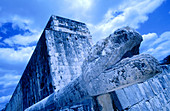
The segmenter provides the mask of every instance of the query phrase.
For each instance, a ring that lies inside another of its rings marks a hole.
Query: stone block
[[[144,99],[144,97],[142,95],[142,94],[137,84],[135,84],[131,86],[131,88],[135,94],[139,102],[140,101]]]
[[[170,73],[166,75],[163,75],[163,77],[168,87],[170,86]]]
[[[143,84],[143,88],[145,92],[147,99],[148,100],[153,97],[154,97],[154,95],[153,91],[147,81],[146,80]]]
[[[149,111],[154,111],[149,101],[144,102],[146,103],[146,106]]]
[[[143,99],[145,99],[146,101],[147,97],[145,91],[145,89],[143,85],[145,84],[142,83],[138,83],[140,84],[137,84],[142,95]]]
[[[146,103],[144,102],[146,101],[141,101],[139,104],[139,106],[141,110],[142,111],[149,111],[149,110]]]
[[[160,102],[157,96],[154,97],[149,100],[149,101],[153,110],[155,111],[159,110],[157,111],[162,110],[162,107]]]
[[[167,88],[168,86],[168,85],[163,76],[159,76],[158,79],[163,89]]]
[[[98,104],[101,106],[101,111],[114,111],[112,103],[112,98],[111,100],[110,94],[103,94],[105,95],[101,95],[97,97]]]
[[[128,100],[130,104],[130,106],[132,106],[138,102],[139,102],[139,101],[136,94],[134,89],[130,86],[129,87],[123,88],[123,89]]]
[[[88,93],[92,96],[94,96],[106,93],[126,87],[136,83],[144,81],[149,78],[153,76],[158,73],[159,73],[159,68],[158,63],[152,56],[145,54],[143,55],[136,55],[130,58],[126,58],[122,60],[118,63],[114,65],[109,69],[106,70],[100,74],[97,75],[99,76],[93,77],[97,74],[94,74],[94,70],[90,75],[89,77],[91,77],[91,81],[86,81],[86,79],[84,77],[85,74],[83,72],[82,75],[83,79],[85,83],[88,83],[86,87],[87,87]],[[147,82],[146,85],[146,92],[148,92],[148,96],[149,94],[151,89]],[[96,66],[95,66],[95,67],[99,68]],[[102,67],[101,65],[100,67]],[[88,65],[87,66],[88,68]],[[90,74],[90,71],[89,72]]]
[[[115,104],[117,105],[115,106],[119,106],[118,102],[119,104],[120,102],[121,107],[119,109],[121,110],[129,107],[130,105],[130,104],[125,93],[123,89],[119,89],[121,90],[116,90],[115,92],[117,96],[118,100]],[[114,98],[113,97],[113,99],[114,99]]]
[[[162,109],[165,111],[170,111],[170,103],[169,103]]]
[[[128,111],[142,111],[137,103],[136,105],[132,106]]]
[[[159,94],[158,97],[159,100],[162,106],[165,106],[167,103],[167,101],[163,93],[163,92]]]
[[[162,86],[159,81],[158,78],[152,78],[154,79],[150,79],[148,82],[151,87],[151,88],[154,93],[154,94],[158,95],[159,93],[163,92],[163,90]]]
[[[164,90],[163,95],[164,93],[165,99],[168,101],[166,102],[170,102],[170,87],[168,87],[168,88]]]

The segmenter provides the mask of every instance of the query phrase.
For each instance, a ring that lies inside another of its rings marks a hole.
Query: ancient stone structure
[[[46,97],[52,93],[56,90],[56,91],[63,87],[70,82],[76,78],[81,74],[81,63],[82,65],[84,59],[87,55],[92,43],[91,42],[91,36],[85,24],[75,21],[55,16],[52,16],[49,21],[41,36],[36,48],[23,74],[9,103],[5,109],[11,111],[11,108],[17,111],[22,110],[36,103]],[[17,105],[13,104],[15,103],[19,104]]]
[[[140,34],[134,30],[128,27],[126,27],[116,30],[113,34],[92,46],[90,34],[85,24],[71,20],[55,16],[52,16],[49,21],[39,41],[35,50],[11,99],[5,109],[7,111],[20,111],[24,110],[29,111],[101,111],[127,110],[132,111],[162,110],[166,111],[170,110],[170,92],[170,81],[169,83],[170,66],[166,65],[159,65],[158,61],[153,57],[147,54],[139,54],[139,48],[142,38]]]

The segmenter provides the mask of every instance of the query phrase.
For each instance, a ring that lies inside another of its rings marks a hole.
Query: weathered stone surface
[[[83,77],[85,81],[89,82],[100,75],[103,71],[107,69],[122,59],[124,55],[128,52],[129,52],[135,47],[139,46],[142,40],[142,39],[141,35],[132,29],[128,27],[127,27],[116,30],[115,32],[105,39],[102,40],[96,43],[97,44],[93,46],[88,56],[83,63],[82,67]],[[135,54],[138,54],[138,50],[137,53]]]
[[[112,68],[104,71],[103,73],[97,75],[99,76],[90,81],[87,81],[87,89],[90,95],[93,96],[106,93],[106,92],[110,92],[121,88],[126,87],[129,85],[135,84],[135,83],[144,81],[149,78],[160,72],[159,67],[158,61],[154,58],[152,56],[148,55],[144,54],[146,55],[138,55],[134,56],[131,58],[126,58],[121,61],[118,63],[112,66]]]
[[[19,111],[20,109],[21,111],[30,106],[34,104],[53,93],[53,92],[58,90],[66,85],[70,82],[78,77],[81,73],[81,63],[82,65],[84,59],[87,55],[92,43],[91,42],[91,36],[88,30],[88,29],[84,23],[79,22],[60,17],[55,16],[51,16],[51,17],[47,25],[42,34],[34,52],[23,74],[18,86],[17,85],[16,90],[13,95],[9,103],[6,108],[7,111],[15,110]],[[18,105],[15,105],[15,104],[17,100]],[[20,95],[22,96],[17,96]]]
[[[163,93],[160,93],[158,96],[158,98],[159,100],[163,107],[164,106],[167,104],[167,99],[166,101],[165,97]]]
[[[115,106],[114,105],[115,109],[121,110],[120,111],[128,107],[129,106],[130,106],[129,100],[128,100],[126,95],[123,89],[118,89],[120,90],[117,90],[113,92],[111,92],[112,98],[113,98],[113,102]]]
[[[65,32],[78,35],[86,36],[90,36],[89,39],[92,39],[90,35],[90,33],[88,29],[89,28],[87,28],[85,23],[80,22],[65,18],[53,15],[52,15],[50,19],[50,23],[49,21],[46,27],[46,29],[51,30],[53,30],[61,32]]]
[[[150,103],[147,101],[146,100],[146,105],[148,110],[150,111],[154,111],[153,110]]]
[[[55,91],[56,91],[62,88],[70,82],[76,78],[82,73],[81,68],[81,66],[84,60],[87,56],[92,44],[91,40],[91,36],[89,31],[85,24],[83,23],[68,19],[59,17],[57,16],[51,16],[50,20],[47,25],[46,28],[45,33],[46,33],[45,37],[46,39],[47,49],[49,57],[49,62],[53,85],[55,87]]]
[[[101,105],[101,109],[99,110],[104,111],[114,111],[112,103],[111,96],[108,94],[103,94],[105,95],[101,95],[97,97],[98,104]]]
[[[81,75],[75,80],[62,89],[54,93],[55,97],[53,100],[53,96],[50,100],[54,101],[55,104],[57,104],[57,107],[61,108],[68,105],[71,105],[81,100],[90,96],[95,96],[107,93],[127,86],[135,83],[143,81],[147,79],[160,72],[159,69],[157,60],[152,57],[149,55],[138,55],[131,58],[124,58],[127,52],[129,52],[135,47],[139,46],[141,41],[142,41],[142,37],[135,31],[129,28],[130,27],[124,27],[126,28],[119,29],[112,34],[101,42],[99,42],[95,45],[92,48],[88,56],[83,63],[82,68],[82,75]],[[71,61],[72,64],[76,61]],[[55,78],[56,76],[52,77]],[[42,107],[38,108],[41,109]]]
[[[86,99],[90,97],[87,92],[84,86],[84,83],[80,82],[82,81],[81,77],[78,78],[63,88],[55,92],[47,98],[44,99],[44,100],[37,103],[26,109],[26,111],[31,111],[36,109],[37,110],[42,110],[46,107],[43,106],[49,106],[49,104],[55,104],[56,109],[59,110],[66,106],[70,106],[84,99]]]
[[[162,108],[158,98],[157,97],[157,96],[154,97],[149,100],[149,101],[153,110],[155,111],[158,110],[158,111],[162,110]]]
[[[151,77],[159,72],[158,62],[152,57],[148,55],[138,55],[131,58],[124,59],[114,66],[113,68],[106,71],[101,74],[102,75],[97,77],[99,78],[93,80],[93,83],[90,83],[86,81],[83,81],[83,76],[78,77],[77,79],[72,82],[62,89],[58,91],[53,94],[55,96],[50,96],[46,104],[53,103],[51,104],[55,103],[55,104],[59,109],[65,106],[73,105],[75,103],[91,96],[96,96],[98,95],[107,93],[135,83],[143,81]],[[35,108],[40,110],[43,109],[43,105],[40,105],[45,103],[41,102],[40,102],[27,109],[28,110],[34,110]],[[120,74],[120,76],[117,72],[122,70],[123,67],[124,71],[124,74]],[[125,76],[126,80],[126,82],[124,78],[123,80],[123,75]],[[138,65],[136,66],[134,65],[138,63]],[[116,81],[111,81],[113,80],[118,80]],[[120,83],[117,85],[115,84]],[[44,105],[47,106],[49,105]],[[130,69],[130,73],[129,71]]]
[[[152,91],[157,95],[163,91],[163,89],[157,78],[153,79],[149,81],[148,82],[151,87]]]
[[[168,111],[168,106],[170,99],[169,95],[170,93],[168,89],[170,87],[164,84],[168,84],[165,82],[170,80],[170,79],[167,78],[167,80],[163,79],[163,78],[168,76],[169,75],[168,71],[163,71],[169,69],[170,66],[166,65],[168,66],[161,66],[160,69],[163,72],[149,79],[144,82],[139,83],[136,85],[129,86],[122,89],[125,93],[124,93],[122,98],[122,93],[116,93],[115,97],[113,98],[117,98],[116,103],[113,99],[114,105],[115,103],[115,108],[119,110],[131,110],[131,109],[133,106],[138,104],[141,111],[145,111],[145,110],[149,111],[162,110]],[[142,98],[139,99],[136,92],[134,92],[134,89],[138,87],[139,88],[139,92],[141,93]],[[125,89],[129,89],[133,88],[132,89],[131,93],[126,93]],[[128,98],[128,101],[132,101],[127,103],[129,104],[124,105],[124,108],[123,106],[124,101],[123,100],[127,101]],[[161,87],[165,85],[167,87]],[[121,103],[122,107],[120,107],[119,103],[120,105]],[[116,90],[115,92],[119,91],[120,90]],[[159,80],[164,80],[160,82]],[[136,96],[132,96],[136,94]],[[117,100],[118,102],[119,104],[117,104]],[[121,102],[122,100],[123,102]],[[131,94],[132,93],[134,94]]]
[[[132,87],[126,87],[122,90],[124,90],[126,95],[129,95],[127,97],[130,104],[133,105],[137,103],[139,101],[136,94],[133,90]]]
[[[138,104],[133,106],[127,111],[141,111]]]
[[[148,111],[149,109],[147,107],[146,103],[143,101],[139,103],[139,108],[140,106],[141,111]]]
[[[153,91],[148,83],[148,81],[145,81],[142,85],[146,95],[146,98],[144,99],[148,100],[152,98],[153,96],[154,98],[154,94]]]
[[[47,49],[49,52],[49,61],[51,76],[52,76],[53,86],[54,86],[56,91],[62,88],[70,82],[76,78],[82,73],[81,68],[83,61],[87,55],[89,50],[91,46],[91,44],[89,41],[89,36],[91,35],[85,36],[79,35],[66,32],[57,32],[59,31],[46,30],[46,39]]]

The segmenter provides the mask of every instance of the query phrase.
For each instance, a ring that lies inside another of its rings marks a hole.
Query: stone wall
[[[5,109],[7,111],[21,111],[36,103],[56,91],[63,87],[76,78],[81,74],[81,65],[84,59],[87,55],[92,43],[91,42],[91,36],[85,24],[83,23],[56,16],[51,16],[51,17],[39,40],[30,60],[11,98]]]
[[[91,44],[87,36],[82,36],[82,35],[64,32],[50,30],[46,30],[46,40],[49,53],[50,57],[49,58],[49,64],[50,66],[53,83],[55,87],[55,90],[60,90],[58,89],[62,88],[74,79],[78,77],[81,73],[81,66],[83,62],[83,61],[87,55],[89,50],[91,46]]]
[[[148,79],[147,81],[130,86],[127,87],[110,93],[111,96],[114,104],[114,109],[122,110],[137,111],[163,111],[169,111],[170,109],[170,65],[165,65],[167,66],[161,66],[162,71],[163,72],[157,75],[152,78]]]
[[[161,110],[165,111],[169,111],[170,109],[170,98],[169,94],[170,84],[170,65],[165,65],[167,66],[161,66],[162,73],[160,73],[149,79],[143,82],[128,86],[129,87],[122,88],[105,94],[92,97],[87,97],[86,99],[72,103],[70,100],[70,104],[68,99],[66,99],[69,94],[67,95],[63,95],[62,99],[63,99],[68,102],[65,102],[68,104],[63,103],[65,107],[59,107],[63,104],[61,103],[59,104],[53,101],[55,97],[56,98],[57,98],[55,93],[54,93],[47,98],[30,107],[25,110],[28,111],[33,111],[37,110],[40,111],[45,110],[49,110],[49,105],[53,110],[54,111],[102,111],[151,111],[161,111]],[[75,93],[75,97],[79,97],[79,93]]]
[[[64,110],[62,111],[69,110],[78,110],[87,111],[85,110],[94,111],[102,111],[123,110],[132,110],[134,105],[139,103],[143,100],[141,99],[143,95],[141,94],[143,90],[140,91],[137,86],[140,82],[144,82],[155,75],[161,73],[161,68],[157,60],[153,57],[147,54],[134,55],[133,56],[135,50],[137,54],[140,42],[142,41],[142,37],[134,30],[130,28],[126,27],[117,30],[112,34],[101,42],[98,43],[92,47],[87,58],[83,61],[82,70],[82,74],[77,78],[59,90],[56,91],[51,95],[26,109],[26,111],[31,111],[38,110],[38,111],[51,109],[57,111]],[[149,95],[152,90],[148,90],[144,85],[144,87]],[[133,55],[132,57],[129,57],[129,53]],[[114,33],[118,31],[120,33]],[[140,96],[140,99],[136,98]]]

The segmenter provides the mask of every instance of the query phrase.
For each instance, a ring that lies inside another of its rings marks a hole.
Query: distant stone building
[[[140,35],[135,31],[127,27],[116,31],[103,41],[98,43],[92,47],[91,36],[89,31],[85,24],[80,22],[52,15],[38,42],[34,52],[10,100],[5,109],[5,111],[21,111],[25,110],[54,111],[115,111],[123,110],[136,111],[158,111],[156,110],[170,111],[170,65],[165,65],[159,66],[154,58],[145,55],[133,56],[139,54],[139,47],[142,40]],[[119,71],[120,69],[125,71],[126,75],[120,74]],[[111,82],[107,83],[116,73],[117,75]],[[107,63],[100,61],[109,61]],[[138,75],[131,74],[132,72]],[[101,77],[102,73],[104,76]],[[119,35],[119,39],[117,39]]]

